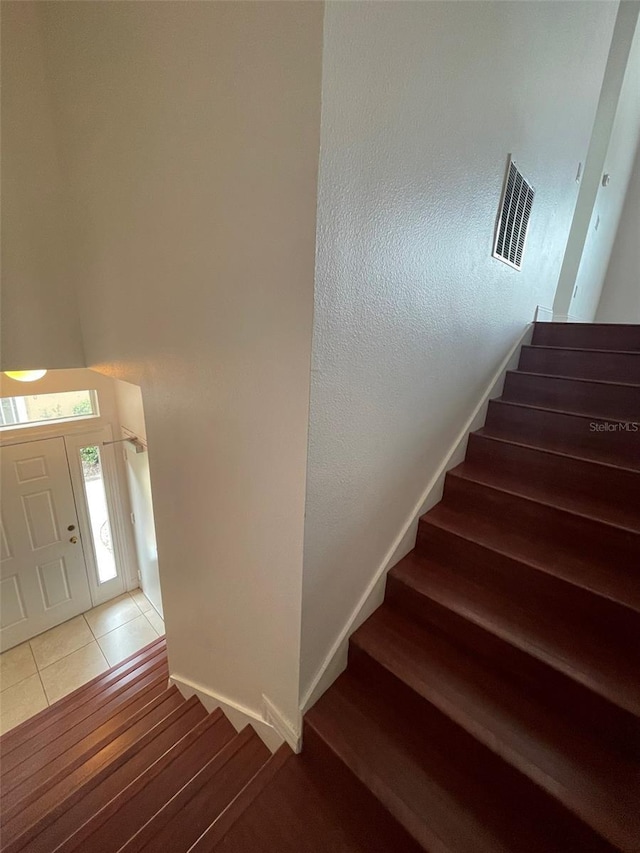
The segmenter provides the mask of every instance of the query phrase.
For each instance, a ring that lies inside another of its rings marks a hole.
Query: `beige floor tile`
[[[157,633],[145,616],[141,614],[139,617],[119,627],[107,634],[99,638],[98,642],[110,665],[113,666],[139,649],[157,639]]]
[[[153,607],[140,588],[129,593],[131,597],[136,603],[140,610],[145,613],[153,609]]]
[[[76,689],[107,670],[109,665],[96,641],[89,644],[56,662],[44,669],[40,673],[47,697],[51,704]]]
[[[131,596],[127,593],[89,611],[84,614],[90,628],[96,638],[100,637],[140,616],[141,611]]]
[[[37,673],[8,688],[0,694],[0,735],[47,707],[47,701],[39,675]]]
[[[83,616],[78,616],[34,638],[30,642],[37,666],[41,670],[77,650],[93,642],[94,638]]]
[[[164,622],[155,609],[152,609],[144,614],[155,630],[159,636],[165,636],[165,627]]]
[[[0,690],[3,691],[17,683],[37,673],[37,668],[29,643],[26,642],[5,652],[0,655]]]

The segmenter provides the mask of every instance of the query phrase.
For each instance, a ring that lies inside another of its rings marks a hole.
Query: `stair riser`
[[[640,353],[618,352],[602,353],[597,351],[562,349],[549,349],[533,346],[522,346],[518,369],[522,371],[556,376],[573,377],[627,383],[640,384]]]
[[[547,408],[601,417],[640,422],[640,386],[611,385],[574,379],[567,379],[511,371],[507,373],[502,397],[506,400]]]
[[[553,489],[559,500],[580,497],[592,502],[598,517],[640,530],[640,501],[637,497],[640,493],[640,473],[596,464],[592,462],[496,441],[475,433],[469,437],[466,459],[480,470],[488,473],[499,470],[501,476],[510,477],[515,485],[519,482]]]
[[[419,594],[389,574],[387,581],[385,601],[419,623],[431,629],[435,628],[472,653],[486,660],[499,671],[505,673],[523,690],[538,698],[563,717],[569,708],[573,723],[590,728],[598,737],[610,740],[611,744],[640,757],[640,720],[552,667],[504,641],[500,637],[462,617],[427,597]]]
[[[532,343],[539,346],[546,346],[640,352],[640,327],[636,325],[610,324],[544,323],[536,323],[534,329]]]
[[[470,513],[470,517],[507,520],[510,530],[535,537],[543,536],[547,543],[557,543],[559,548],[572,549],[578,548],[599,564],[615,573],[629,571],[629,566],[640,565],[640,534],[606,524],[533,501],[449,474],[446,479],[443,500],[443,504],[462,512]]]
[[[640,471],[640,430],[619,428],[618,422],[594,419],[538,409],[527,408],[497,401],[490,401],[484,432],[490,435],[595,460],[620,465]]]
[[[640,648],[640,613],[573,585],[554,575],[539,571],[531,566],[457,535],[430,522],[428,515],[420,526],[419,550],[426,556],[444,566],[449,566],[458,574],[513,601],[516,607],[524,607],[533,612],[555,612],[561,620],[564,612],[571,612],[573,622],[586,628],[597,635],[608,636],[631,649]],[[637,582],[638,594],[640,599],[640,583]]]
[[[490,781],[491,786],[503,808],[514,808],[527,811],[554,828],[554,836],[565,839],[568,850],[613,850],[590,825],[548,792],[541,781],[536,777],[537,767],[526,763],[515,766],[512,762],[512,756],[489,738],[487,744],[476,738],[479,732],[465,728],[469,720],[459,721],[450,719],[447,713],[422,696],[400,677],[355,642],[350,645],[349,666],[358,680],[388,697],[388,705],[401,710],[403,728],[412,730],[415,734],[415,753],[419,753],[423,739],[441,744],[451,762],[461,768],[465,767],[473,774]]]

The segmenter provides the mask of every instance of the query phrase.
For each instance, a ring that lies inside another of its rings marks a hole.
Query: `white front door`
[[[5,650],[87,610],[92,606],[86,568],[64,442],[62,437],[0,447],[1,524],[0,533],[0,650]]]

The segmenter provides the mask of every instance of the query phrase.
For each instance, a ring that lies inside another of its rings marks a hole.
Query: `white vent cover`
[[[535,192],[510,158],[496,229],[493,256],[516,269],[521,269],[530,215]]]

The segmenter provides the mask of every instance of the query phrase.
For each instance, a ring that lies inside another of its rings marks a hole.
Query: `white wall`
[[[586,154],[616,12],[616,3],[471,2],[381,3],[341,2],[327,5],[324,33],[321,151],[311,407],[303,589],[301,687],[303,698],[363,592],[502,358],[533,316],[536,305],[551,306],[576,199],[575,169]],[[510,152],[536,190],[524,268],[520,273],[491,258],[493,232],[507,157]]]
[[[33,4],[3,2],[1,43],[2,71],[2,183],[2,272],[0,344],[0,369],[55,368],[84,366],[78,313],[69,266],[63,183],[54,132],[51,100],[43,60],[41,32]]]
[[[314,263],[323,5],[319,3],[61,3],[43,4],[61,142],[74,199],[79,295],[87,363],[97,370],[140,386],[143,392],[171,673],[259,712],[263,691],[292,720],[297,713],[303,528]]]
[[[595,316],[609,261],[616,235],[640,137],[640,27],[637,23],[640,3],[626,2],[621,5],[617,27],[607,69],[607,77],[612,66],[621,79],[617,87],[604,85],[594,131],[603,134],[604,160],[598,159],[593,177],[595,185],[593,198],[581,200],[592,208],[587,213],[588,229],[581,235],[579,201],[567,250],[555,300],[556,312],[584,322],[592,322]],[[610,117],[600,121],[600,113],[608,112],[601,103],[608,89],[614,108]],[[597,146],[592,140],[585,170],[584,180],[588,180],[589,161]],[[622,63],[622,58],[615,56],[615,47],[623,50],[626,63],[617,72],[614,65]],[[608,174],[610,178],[608,186],[602,186],[602,174]],[[578,253],[577,266],[572,262],[572,253]]]
[[[142,590],[160,614],[164,613],[162,598],[154,515],[148,442],[141,389],[127,382],[115,380],[116,397],[122,433],[120,437],[134,436],[147,446],[147,451],[139,453],[128,443],[122,445],[125,449],[126,470],[131,506],[135,522],[133,528],[141,586]]]
[[[596,316],[596,322],[609,323],[640,323],[640,148],[639,146],[625,201]]]

